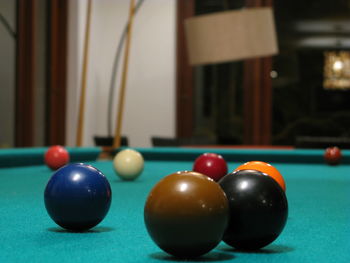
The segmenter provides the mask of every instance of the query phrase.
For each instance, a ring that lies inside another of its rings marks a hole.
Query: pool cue
[[[88,58],[89,45],[90,31],[91,10],[92,8],[92,0],[88,0],[87,12],[86,21],[85,33],[83,62],[82,69],[82,74],[80,98],[79,108],[78,119],[78,124],[76,138],[76,143],[77,147],[81,147],[82,143],[83,136],[84,114],[85,107],[86,87],[87,74]]]
[[[119,148],[121,144],[121,131],[122,121],[124,106],[125,97],[125,93],[127,78],[128,68],[129,54],[131,39],[132,27],[134,18],[135,10],[135,0],[130,0],[130,5],[127,34],[125,49],[122,75],[121,84],[119,95],[119,101],[117,115],[116,127],[113,146],[115,148]]]
[[[115,86],[117,86],[115,84],[117,73],[119,67],[119,63],[123,46],[124,46],[125,38],[126,38],[129,21],[127,21],[124,27],[118,44],[116,53],[114,59],[111,76],[110,83],[108,99],[108,107],[107,120],[108,118],[107,125],[108,137],[112,137],[112,132],[113,134],[112,127],[112,116]],[[144,2],[146,0],[139,0],[136,4],[134,14],[135,17],[137,13],[141,6]]]

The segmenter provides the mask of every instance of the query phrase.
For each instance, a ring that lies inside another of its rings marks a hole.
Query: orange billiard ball
[[[280,172],[273,166],[270,164],[265,162],[259,161],[251,161],[243,164],[236,168],[235,171],[242,170],[257,170],[261,172],[265,173],[277,181],[277,182],[281,187],[284,191],[286,191],[286,187],[284,179]]]
[[[341,150],[337,147],[336,146],[332,147],[328,147],[325,152],[324,154],[324,158],[326,162],[330,165],[336,165],[340,163],[342,156]]]

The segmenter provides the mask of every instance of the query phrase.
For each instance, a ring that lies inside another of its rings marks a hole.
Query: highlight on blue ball
[[[44,194],[44,200],[46,209],[52,220],[65,229],[73,231],[85,231],[97,225],[104,219],[108,212],[111,204],[111,198],[112,194],[110,185],[104,174],[93,166],[80,163],[69,164],[61,168],[54,173],[47,184]]]

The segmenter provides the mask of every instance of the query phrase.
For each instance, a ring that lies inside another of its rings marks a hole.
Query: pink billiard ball
[[[330,165],[335,165],[339,164],[342,158],[342,154],[340,149],[337,147],[331,147],[327,148],[324,154],[324,158],[326,162]]]
[[[46,152],[44,157],[46,165],[53,170],[56,170],[67,164],[69,161],[70,157],[68,151],[62,146],[57,145],[49,147],[49,148]]]
[[[201,173],[211,178],[215,181],[219,181],[222,177],[226,175],[228,171],[227,163],[221,155],[214,153],[205,153],[201,155],[195,160],[193,167],[193,171]]]

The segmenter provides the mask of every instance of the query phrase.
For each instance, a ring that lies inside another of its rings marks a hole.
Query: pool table
[[[350,258],[350,151],[343,151],[343,162],[337,166],[330,166],[323,163],[323,150],[263,149],[176,148],[148,148],[138,149],[145,157],[145,168],[143,173],[136,181],[122,181],[115,176],[111,160],[99,160],[100,148],[68,148],[74,162],[86,162],[101,170],[109,180],[112,188],[112,205],[106,217],[98,226],[84,233],[73,233],[58,227],[50,218],[45,210],[43,198],[44,189],[52,173],[43,163],[43,155],[46,148],[0,150],[0,207],[1,211],[0,222],[0,262],[115,262],[160,262],[179,261],[160,250],[153,242],[147,233],[143,219],[143,210],[146,198],[151,189],[162,177],[179,170],[191,170],[194,159],[203,152],[214,152],[222,154],[229,164],[229,171],[246,161],[257,160],[271,162],[284,176],[287,187],[286,193],[289,203],[289,215],[285,229],[277,240],[263,249],[252,252],[237,251],[222,242],[212,252],[192,261],[199,262],[243,262],[247,263],[280,262],[349,262]]]

